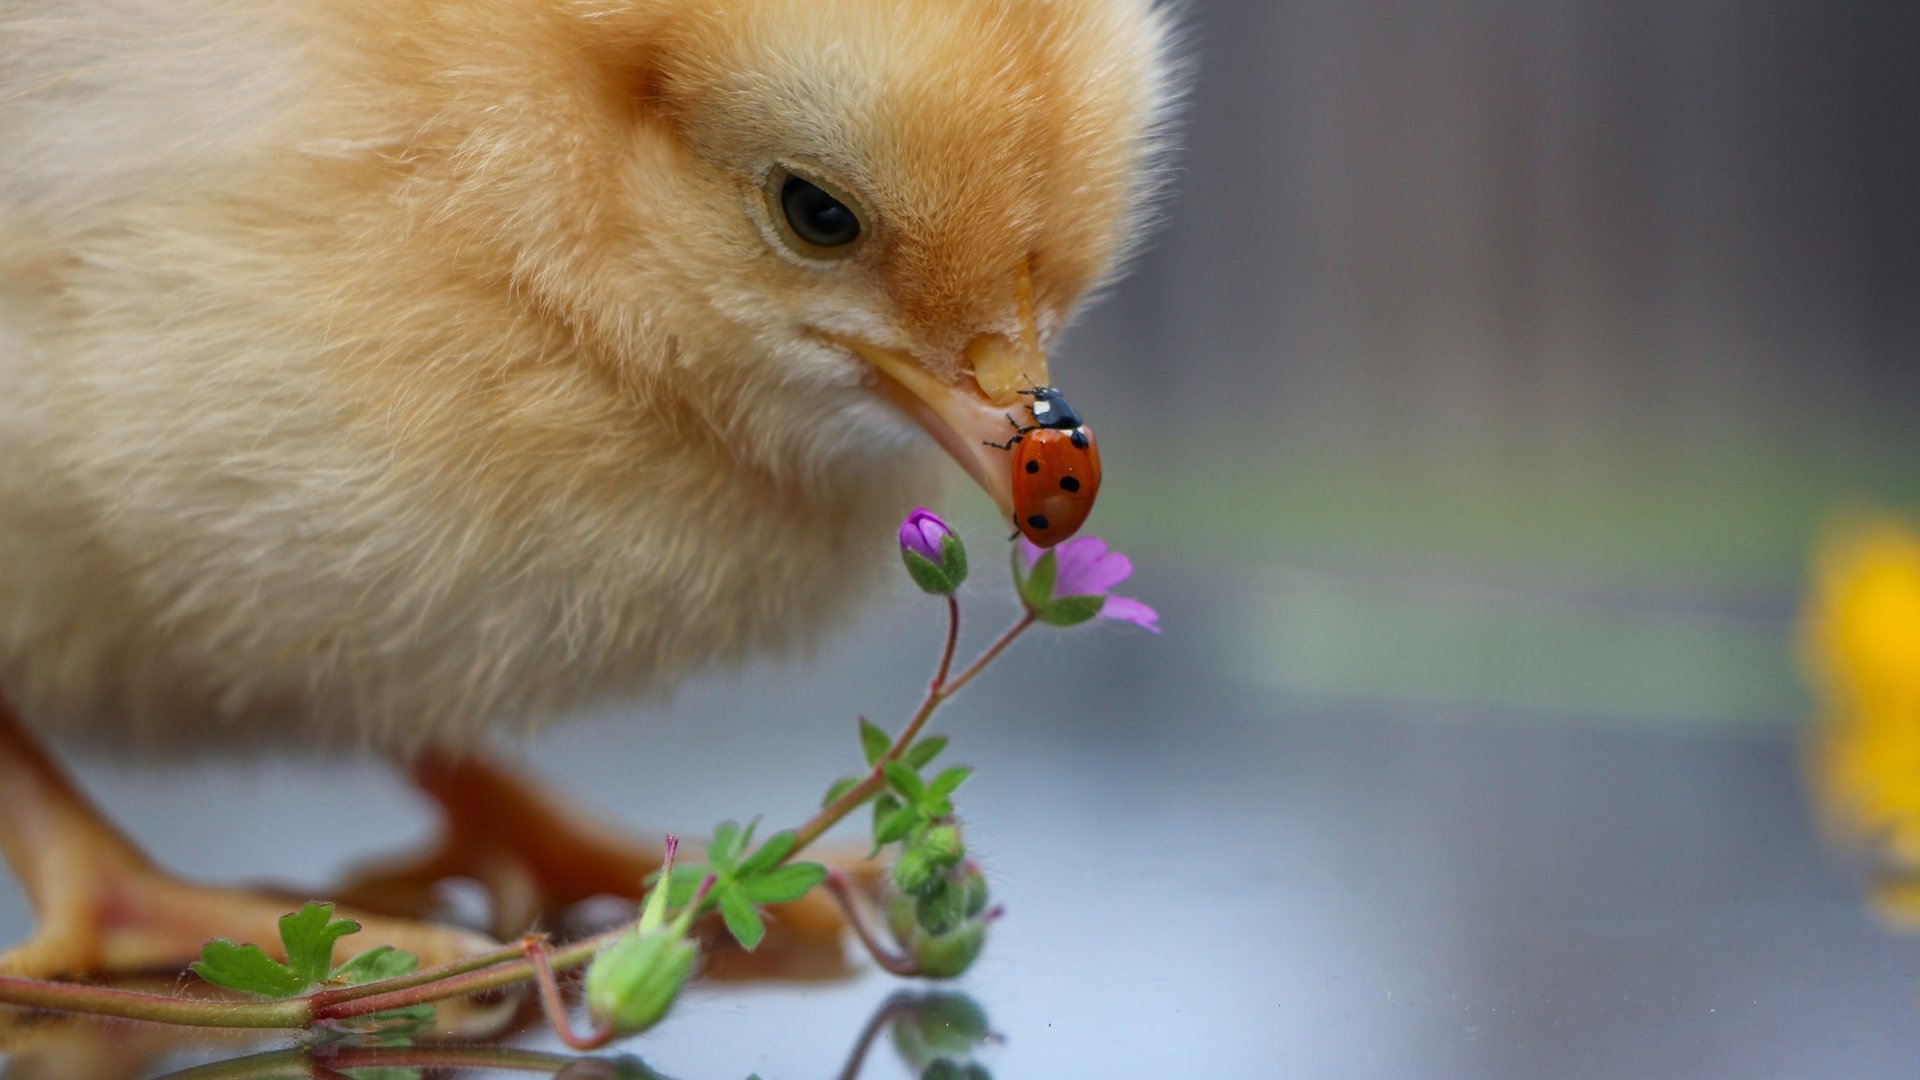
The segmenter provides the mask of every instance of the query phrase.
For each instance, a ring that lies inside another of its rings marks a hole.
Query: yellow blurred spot
[[[1803,639],[1822,713],[1812,748],[1813,783],[1829,825],[1843,838],[1869,849],[1887,871],[1875,891],[1881,913],[1895,922],[1920,928],[1920,531],[1898,520],[1876,519],[1838,527],[1820,544]]]

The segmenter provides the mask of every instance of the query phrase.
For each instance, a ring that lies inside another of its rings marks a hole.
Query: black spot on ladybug
[[[1038,461],[1029,460],[1025,466],[1025,471],[1030,474],[1037,473],[1040,469],[1040,465]]]
[[[1075,428],[1070,435],[1070,441],[1076,448],[1085,449],[1089,446],[1089,441],[1084,429]]]
[[[1027,519],[1027,523],[1031,528],[1044,530],[1049,527],[1049,520],[1043,515],[1032,515]]]
[[[1078,492],[1081,488],[1081,484],[1079,480],[1072,476],[1063,476],[1059,482],[1059,486],[1064,490],[1070,492]]]

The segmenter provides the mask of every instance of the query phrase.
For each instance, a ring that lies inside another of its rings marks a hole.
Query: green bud
[[[891,890],[886,903],[887,922],[897,944],[919,964],[923,975],[935,978],[953,978],[965,973],[984,947],[988,919],[984,918],[987,891],[984,879],[973,864],[969,864],[934,878],[925,894],[917,895],[899,889]]]
[[[964,855],[965,851],[959,830],[955,825],[933,825],[917,840],[915,846],[924,851],[945,869],[957,864]]]
[[[927,828],[906,846],[894,867],[894,882],[902,891],[916,895],[926,894],[936,887],[940,878],[960,862],[966,853],[958,828],[952,825],[936,825]]]
[[[963,921],[981,915],[989,898],[986,881],[975,864],[968,863],[956,871],[944,875],[918,896],[915,906],[914,921],[924,931],[937,935],[951,931]]]
[[[586,991],[589,1010],[596,1024],[611,1028],[623,1036],[639,1033],[653,1027],[667,1013],[690,976],[698,958],[698,948],[672,927],[643,934],[636,932],[618,938],[599,953],[589,968]]]
[[[594,1022],[623,1036],[643,1032],[663,1019],[690,977],[700,952],[689,938],[690,927],[714,880],[710,874],[695,897],[683,907],[670,924],[666,920],[666,908],[678,840],[669,836],[665,862],[658,882],[648,895],[634,932],[620,936],[599,952],[589,967],[586,982],[587,1003]]]
[[[933,888],[918,897],[915,906],[915,923],[928,932],[934,934],[946,933],[957,927],[965,918],[966,890],[941,879]]]
[[[977,864],[968,861],[956,876],[956,886],[963,892],[965,897],[964,912],[965,916],[970,918],[979,916],[985,911],[989,898],[988,884]]]
[[[908,895],[918,895],[934,887],[938,882],[941,870],[935,863],[930,853],[917,846],[908,846],[896,861],[893,868],[893,882],[901,892]]]
[[[969,969],[984,947],[986,932],[986,922],[974,919],[945,934],[933,935],[917,928],[901,946],[918,962],[922,974],[931,978],[957,978]]]

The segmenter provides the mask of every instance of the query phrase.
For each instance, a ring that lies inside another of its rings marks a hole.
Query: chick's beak
[[[881,391],[925,429],[995,501],[1004,516],[1013,514],[1010,455],[1002,446],[1017,432],[1009,417],[1019,418],[1020,388],[1046,384],[1046,357],[1030,341],[1018,344],[999,334],[982,334],[967,345],[963,353],[971,370],[962,369],[951,383],[934,376],[914,357],[849,339],[845,344],[869,363],[878,374]]]

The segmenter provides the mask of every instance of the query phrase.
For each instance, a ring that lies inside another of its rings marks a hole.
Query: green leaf
[[[951,595],[958,584],[937,564],[914,552],[902,549],[903,563],[911,578],[922,591],[931,595]]]
[[[950,533],[942,540],[942,567],[950,584],[949,593],[957,589],[967,579],[969,572],[969,565],[964,545],[956,533]]]
[[[742,889],[735,887],[729,887],[719,893],[719,907],[728,930],[739,944],[749,951],[755,950],[766,934],[764,922]]]
[[[749,857],[737,867],[736,876],[743,879],[772,870],[792,851],[798,840],[797,830],[785,830],[770,837]]]
[[[279,921],[279,930],[288,959],[286,967],[306,986],[323,982],[333,970],[332,957],[334,944],[338,939],[360,931],[360,924],[353,920],[332,918],[336,905],[309,901],[298,911],[282,917]]]
[[[974,770],[968,766],[957,766],[945,770],[938,774],[927,787],[928,794],[937,797],[949,796],[957,790],[972,774]]]
[[[1051,600],[1058,570],[1057,555],[1049,549],[1033,566],[1027,576],[1020,583],[1020,594],[1030,608],[1041,609]]]
[[[846,776],[834,782],[829,788],[821,803],[823,808],[831,805],[859,784],[862,778],[854,776]]]
[[[786,903],[799,900],[826,878],[827,870],[826,866],[816,863],[795,863],[761,875],[743,883],[742,890],[749,901],[761,904]]]
[[[881,822],[892,815],[903,805],[897,797],[890,792],[882,792],[874,802],[872,814],[874,828],[877,830]]]
[[[1039,608],[1037,614],[1040,621],[1055,627],[1067,627],[1084,623],[1096,617],[1104,605],[1106,597],[1101,595],[1071,596],[1057,599]]]
[[[904,839],[924,817],[916,806],[906,806],[898,809],[876,825],[874,840],[874,854],[887,844]]]
[[[883,771],[891,786],[908,801],[916,801],[924,795],[926,789],[923,781],[915,770],[901,762],[896,761],[885,764]]]
[[[696,895],[705,879],[714,870],[707,863],[676,863],[667,895],[667,904],[676,908],[687,903]],[[657,886],[658,874],[650,876],[649,884]]]
[[[941,735],[932,735],[919,740],[903,755],[902,760],[916,770],[923,769],[941,753],[949,743],[948,737]]]
[[[728,820],[719,824],[708,847],[707,856],[713,867],[722,872],[728,871],[733,868],[745,846],[744,835],[738,823]]]
[[[874,765],[882,758],[892,745],[892,739],[886,732],[862,717],[860,721],[860,739],[867,764]]]
[[[411,974],[417,968],[418,958],[414,954],[387,946],[380,946],[353,957],[332,972],[329,981],[353,985]]]
[[[309,984],[299,978],[286,966],[272,959],[255,944],[240,945],[229,939],[222,938],[207,942],[203,947],[200,960],[191,965],[193,972],[206,981],[226,988],[273,998],[287,998],[304,992]]]

